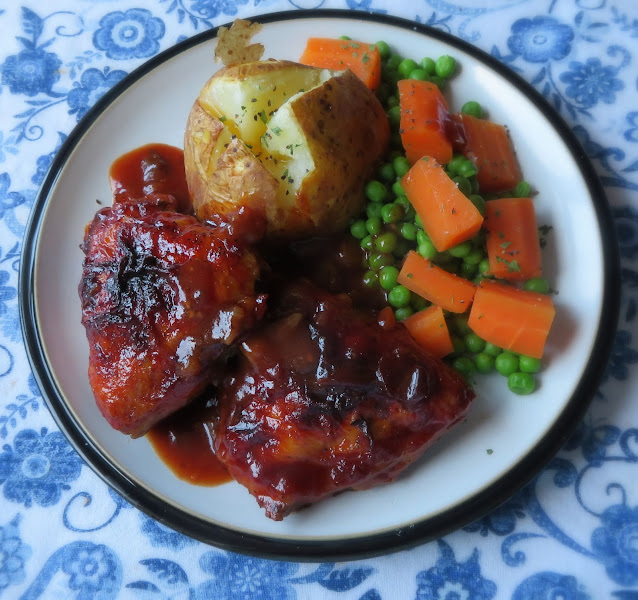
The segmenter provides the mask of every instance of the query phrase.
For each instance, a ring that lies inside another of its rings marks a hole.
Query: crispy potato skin
[[[266,61],[222,69],[205,85],[189,116],[184,143],[187,181],[197,216],[203,220],[210,219],[215,215],[233,213],[243,206],[263,208],[267,221],[267,237],[272,239],[301,237],[306,235],[331,233],[343,229],[350,218],[360,210],[363,202],[363,187],[386,148],[390,134],[389,124],[382,106],[372,92],[350,71],[336,73],[315,87],[292,98],[281,109],[287,120],[283,123],[296,132],[295,145],[307,150],[303,160],[301,150],[296,155],[284,156],[262,144],[262,148],[250,148],[240,140],[231,136],[232,124],[222,122],[210,112],[216,78],[238,77],[244,79],[256,78],[261,89],[268,88],[271,93],[283,76],[294,77],[294,73],[287,69],[302,69],[306,78],[312,68],[283,61]],[[281,172],[284,162],[307,160],[310,168],[302,170],[306,175],[293,185]],[[272,103],[276,110],[283,102],[279,96]],[[257,103],[264,104],[264,98],[258,98]],[[273,84],[263,85],[264,80]]]

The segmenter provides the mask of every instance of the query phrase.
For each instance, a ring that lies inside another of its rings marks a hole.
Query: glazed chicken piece
[[[82,248],[85,256],[79,291],[82,303],[82,322],[85,327],[89,344],[89,379],[98,407],[113,427],[134,437],[141,436],[155,423],[185,405],[206,386],[220,381],[225,372],[225,363],[236,339],[256,323],[264,311],[264,298],[254,294],[254,283],[258,273],[257,261],[253,253],[237,244],[223,228],[215,229],[200,223],[192,216],[177,213],[175,197],[156,194],[137,201],[129,199],[99,211],[87,228]]]
[[[215,448],[219,459],[226,465],[231,475],[248,489],[271,519],[280,520],[292,511],[346,489],[364,489],[393,480],[407,466],[421,456],[430,444],[464,417],[475,395],[456,372],[418,348],[401,323],[383,327],[372,317],[353,310],[347,297],[323,292],[309,283],[294,283],[273,302],[280,314],[272,321],[244,339],[239,367],[220,389]]]

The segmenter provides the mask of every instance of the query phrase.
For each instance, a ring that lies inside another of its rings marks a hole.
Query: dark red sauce
[[[158,455],[177,477],[190,483],[205,486],[211,486],[221,484],[231,480],[227,470],[216,457],[213,448],[213,440],[211,426],[213,408],[206,403],[196,402],[172,415],[154,427],[147,433],[147,437]]]
[[[265,260],[259,292],[270,293],[274,299],[283,281],[305,277],[327,292],[350,295],[355,306],[366,308],[375,314],[386,305],[384,293],[379,289],[373,290],[364,286],[362,279],[364,255],[357,241],[348,234],[330,237],[312,238],[280,246],[259,248]],[[232,479],[214,453],[211,421],[215,408],[202,399],[171,415],[148,432],[147,436],[158,455],[178,478],[200,485],[218,485]],[[121,156],[113,164],[109,173],[115,201],[122,202],[153,194],[166,194],[176,197],[178,211],[192,213],[185,177],[182,149],[162,144],[149,144]],[[249,238],[250,214],[241,211],[231,223],[214,223],[210,225],[229,227],[238,237]],[[263,230],[263,224],[253,223],[258,231]]]
[[[183,153],[181,149],[165,144],[149,144],[126,153],[114,161],[109,172],[110,181],[115,201],[124,201],[128,199],[136,199],[153,194],[170,194],[176,199],[178,211],[188,213],[192,212],[190,199],[186,182]]]

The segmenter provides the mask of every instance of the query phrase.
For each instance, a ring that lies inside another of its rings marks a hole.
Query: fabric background
[[[638,599],[638,379],[636,375],[638,273],[638,3],[626,0],[107,0],[0,0],[0,598],[84,599],[141,598],[260,600],[326,599],[363,600],[419,599],[455,600]],[[620,244],[623,279],[621,317],[611,360],[588,414],[561,452],[532,483],[496,511],[445,538],[405,552],[357,562],[311,564],[281,563],[227,553],[189,539],[148,518],[109,490],[78,456],[57,429],[31,376],[20,333],[17,282],[23,233],[28,215],[52,157],[72,128],[105,91],[148,58],[195,33],[232,20],[277,10],[343,8],[397,15],[444,30],[486,50],[535,86],[558,110],[582,142],[602,180],[611,203]]]

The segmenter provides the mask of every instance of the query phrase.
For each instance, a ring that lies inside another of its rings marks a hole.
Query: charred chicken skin
[[[264,298],[254,293],[254,283],[258,274],[258,264],[254,254],[234,240],[226,229],[202,225],[194,217],[176,212],[176,202],[173,196],[155,194],[139,200],[128,199],[99,211],[87,228],[82,248],[85,254],[79,291],[82,304],[82,322],[85,327],[89,344],[89,379],[99,408],[112,427],[135,437],[142,435],[155,423],[185,405],[207,385],[219,383],[225,373],[225,360],[237,337],[251,329],[264,312]]]
[[[408,465],[418,458],[433,441],[464,417],[475,394],[454,370],[420,350],[400,323],[385,329],[370,315],[354,311],[347,296],[329,294],[306,282],[289,285],[279,298],[271,298],[278,316],[245,338],[238,367],[219,390],[219,416],[215,426],[215,448],[219,459],[225,464],[232,476],[249,490],[271,519],[280,520],[296,509],[347,489],[364,489],[392,480]]]

